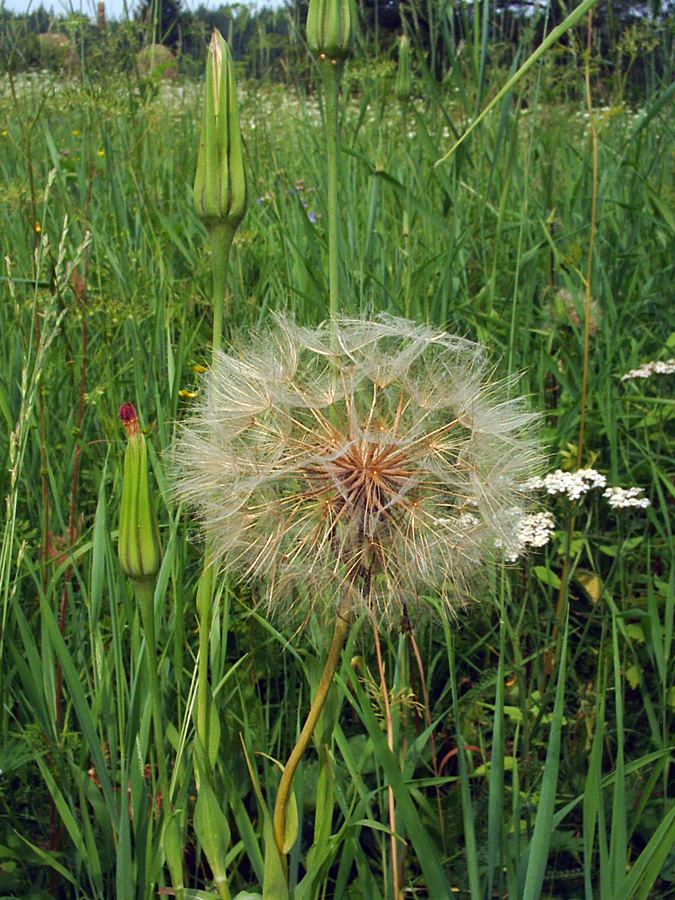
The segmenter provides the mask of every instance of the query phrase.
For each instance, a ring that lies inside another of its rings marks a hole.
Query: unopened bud
[[[247,193],[238,105],[232,58],[227,44],[218,30],[214,29],[208,52],[206,71],[205,98],[202,121],[199,153],[193,194],[196,211],[207,227],[214,225],[228,225],[235,231],[244,216],[247,205]]]
[[[306,27],[307,38],[309,49],[316,55],[334,60],[343,60],[351,54],[354,42],[355,20],[355,11],[353,5],[353,0],[310,0],[309,4]]]
[[[124,403],[120,409],[120,417],[128,434],[128,442],[125,454],[119,528],[118,553],[123,570],[128,577],[136,581],[145,581],[154,579],[159,571],[162,555],[155,509],[151,501],[145,436],[140,431],[135,409],[131,403]]]
[[[395,95],[399,100],[404,101],[409,100],[411,92],[412,84],[410,57],[410,42],[407,35],[403,34],[400,38],[399,47],[398,63],[394,91]]]

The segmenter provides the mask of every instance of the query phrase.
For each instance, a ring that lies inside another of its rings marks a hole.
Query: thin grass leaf
[[[44,599],[41,599],[41,608],[42,620],[62,667],[64,676],[70,693],[70,698],[86,739],[101,786],[112,824],[116,830],[119,812],[114,797],[105,757],[86,696],[71,656],[60,632],[54,613]]]
[[[596,4],[599,0],[582,0],[582,3],[557,26],[551,31],[538,47],[521,66],[514,75],[509,78],[495,96],[446,154],[436,162],[434,166],[439,166],[449,158],[475,129],[489,113],[515,85],[543,54],[552,46]]]
[[[366,728],[379,763],[383,769],[388,783],[392,788],[398,809],[402,816],[408,834],[422,869],[429,894],[437,900],[449,900],[453,897],[450,885],[440,863],[438,851],[422,823],[411,799],[409,788],[404,781],[396,759],[388,747],[386,738],[359,681],[355,678],[351,683],[351,692],[340,679],[340,683],[345,696],[354,707]]]
[[[560,654],[559,668],[554,706],[550,724],[550,732],[539,801],[532,838],[525,851],[521,866],[525,868],[522,876],[524,883],[522,900],[539,900],[548,862],[548,853],[553,829],[555,802],[557,794],[562,725],[564,716],[564,698],[568,627],[566,621]]]

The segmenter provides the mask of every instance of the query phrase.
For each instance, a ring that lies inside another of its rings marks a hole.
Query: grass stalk
[[[584,77],[586,102],[588,111],[591,140],[592,172],[592,187],[586,274],[584,289],[584,314],[582,380],[581,390],[579,431],[577,451],[577,466],[581,468],[583,457],[583,449],[586,415],[591,317],[591,287],[593,268],[593,260],[596,225],[598,178],[598,141],[590,78],[590,63],[593,37],[592,26],[592,17],[593,9],[591,8],[588,15],[587,28],[587,42]]]
[[[374,643],[384,711],[387,741],[387,745],[393,756],[395,751],[393,724],[389,694],[378,631],[377,622],[373,616],[372,620]],[[387,787],[389,826],[391,833],[389,838],[390,846],[390,863],[392,882],[392,894],[393,900],[400,900],[401,896],[399,880],[398,842],[396,830],[396,811],[395,798],[392,785],[390,783]]]

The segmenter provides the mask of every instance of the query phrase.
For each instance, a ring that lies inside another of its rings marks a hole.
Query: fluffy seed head
[[[340,320],[310,330],[280,315],[265,334],[229,354],[221,354],[204,381],[201,400],[178,438],[174,456],[176,495],[196,508],[217,559],[265,582],[269,611],[373,609],[381,622],[393,622],[404,610],[414,615],[422,592],[435,590],[449,608],[461,599],[467,575],[489,556],[495,546],[512,546],[517,540],[515,510],[528,506],[528,482],[539,468],[539,452],[533,436],[533,416],[520,401],[505,399],[506,385],[493,383],[483,350],[471,342],[402,319]]]

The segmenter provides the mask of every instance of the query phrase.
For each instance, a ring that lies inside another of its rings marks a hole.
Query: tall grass
[[[612,511],[597,493],[574,503],[551,498],[559,527],[550,545],[507,570],[496,564],[472,604],[444,631],[431,621],[382,643],[396,753],[388,746],[378,665],[364,626],[351,636],[315,741],[295,780],[299,837],[288,859],[293,897],[390,897],[387,787],[396,797],[403,883],[417,897],[472,896],[664,897],[672,891],[675,830],[670,769],[673,734],[673,376],[621,382],[620,375],[650,359],[672,357],[675,334],[672,68],[665,45],[658,66],[645,56],[650,91],[638,107],[591,71],[590,114],[584,101],[584,60],[543,58],[504,96],[444,165],[433,167],[510,75],[480,42],[468,51],[452,51],[453,65],[440,87],[418,59],[416,93],[405,117],[392,98],[392,66],[354,61],[347,73],[341,128],[340,284],[346,314],[381,310],[435,323],[488,345],[499,374],[516,374],[542,414],[551,467],[576,468],[584,355],[584,306],[593,198],[596,206],[582,462],[606,473],[610,484],[644,486],[652,508]],[[317,627],[292,637],[252,611],[252,587],[220,578],[210,635],[213,716],[218,732],[213,787],[223,819],[196,823],[192,743],[197,640],[194,595],[200,568],[199,538],[172,499],[167,469],[173,433],[210,355],[210,274],[203,229],[191,206],[201,87],[190,82],[119,94],[113,84],[17,76],[0,99],[0,233],[5,264],[0,311],[0,482],[3,510],[0,562],[0,889],[16,897],[144,898],[169,881],[161,849],[168,818],[160,814],[142,623],[114,552],[124,439],[116,419],[120,402],[133,399],[149,437],[165,556],[155,596],[162,713],[171,761],[170,804],[189,897],[216,896],[203,835],[219,834],[231,895],[285,897],[286,884],[271,867],[269,813],[280,775],[274,761],[287,759],[319,673],[326,638]],[[316,323],[328,315],[326,174],[320,93],[247,83],[241,97],[253,203],[233,245],[227,332],[256,328],[276,309],[289,309],[301,322]],[[594,186],[589,117],[597,134],[597,182]]]

